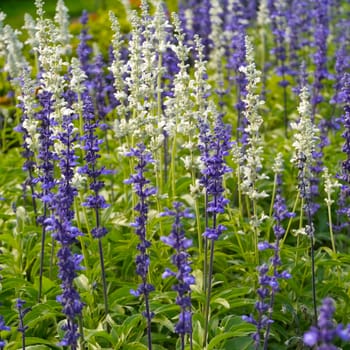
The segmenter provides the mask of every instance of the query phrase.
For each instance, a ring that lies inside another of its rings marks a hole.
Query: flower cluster
[[[133,184],[134,191],[140,200],[134,209],[138,214],[131,226],[135,228],[135,232],[139,238],[139,242],[137,248],[140,253],[136,258],[136,273],[142,278],[142,283],[138,286],[137,290],[131,290],[131,295],[138,296],[144,295],[146,310],[143,314],[146,318],[148,323],[148,339],[150,345],[150,325],[153,314],[149,308],[149,294],[154,290],[154,286],[147,282],[150,261],[148,253],[148,249],[151,245],[151,243],[146,237],[146,228],[148,209],[147,198],[155,194],[156,194],[156,188],[149,185],[150,181],[145,178],[145,173],[147,170],[147,166],[154,161],[151,155],[143,144],[138,144],[136,148],[132,148],[126,155],[130,157],[136,157],[138,161],[137,165],[135,167],[136,173],[132,175],[129,179],[123,181],[127,184]]]
[[[231,129],[229,124],[223,124],[222,115],[218,114],[216,120],[213,132],[213,134],[210,134],[210,130],[204,121],[200,125],[200,141],[199,148],[201,152],[201,157],[204,167],[202,170],[202,177],[199,182],[205,187],[207,201],[206,206],[206,210],[207,214],[211,215],[213,219],[213,223],[212,227],[207,226],[203,236],[210,240],[217,240],[222,232],[227,229],[222,225],[217,225],[216,219],[218,214],[223,213],[226,205],[229,201],[224,196],[223,178],[224,174],[230,172],[231,168],[226,163],[225,158],[229,153],[232,144],[230,140],[231,136]]]
[[[275,301],[275,296],[280,288],[280,279],[288,279],[292,276],[286,271],[280,271],[280,267],[282,263],[280,255],[280,242],[286,232],[281,222],[296,215],[288,210],[286,204],[281,192],[283,163],[282,162],[282,155],[278,153],[274,166],[276,186],[276,195],[273,208],[274,210],[273,216],[276,223],[273,228],[276,242],[270,243],[266,241],[258,243],[258,247],[259,251],[263,251],[267,249],[273,250],[273,255],[270,259],[270,266],[265,263],[258,267],[259,277],[259,287],[257,291],[259,299],[254,306],[259,316],[255,319],[252,315],[248,316],[243,316],[244,320],[256,326],[256,331],[252,336],[258,348],[260,346],[261,336],[261,332],[265,330],[263,339],[264,343],[264,350],[268,349],[267,348],[271,324],[273,323],[272,314]],[[272,273],[268,272],[272,269]]]
[[[338,228],[348,227],[349,209],[348,199],[350,195],[350,73],[345,73],[343,80],[343,85],[342,92],[345,100],[344,113],[342,116],[342,121],[345,129],[342,135],[344,139],[342,150],[346,155],[346,159],[342,163],[342,169],[341,173],[339,177],[343,182],[338,202],[339,209],[338,209],[337,213],[339,217],[345,216],[345,222],[341,222]]]
[[[164,236],[160,238],[164,243],[174,248],[176,252],[171,259],[172,263],[178,270],[175,272],[167,268],[163,274],[163,278],[172,276],[176,277],[177,281],[173,288],[178,294],[175,302],[180,306],[181,310],[179,320],[175,327],[175,332],[181,335],[182,342],[183,342],[185,334],[192,335],[192,322],[191,299],[191,285],[195,284],[195,280],[191,273],[190,263],[188,260],[190,254],[186,251],[192,244],[192,240],[185,237],[185,232],[181,220],[184,218],[193,218],[193,216],[188,209],[182,209],[182,203],[178,202],[174,202],[173,205],[174,210],[167,209],[160,215],[174,217],[174,221],[170,235],[167,237]]]
[[[293,143],[295,150],[295,155],[292,160],[295,162],[299,170],[298,176],[299,184],[300,196],[306,199],[306,205],[311,214],[316,211],[317,205],[314,203],[315,207],[312,207],[311,198],[312,194],[311,181],[313,176],[312,172],[313,160],[313,156],[315,151],[316,145],[318,129],[313,125],[311,118],[311,113],[310,94],[308,89],[305,85],[301,90],[300,95],[300,104],[298,108],[300,119],[298,123],[292,123],[292,129],[297,131],[294,136],[295,141]]]
[[[319,317],[317,322],[317,326],[312,326],[309,331],[306,332],[303,337],[304,344],[311,347],[316,350],[335,350],[340,349],[333,343],[338,339],[348,342],[350,341],[350,326],[345,327],[340,324],[337,326],[333,320],[333,317],[335,310],[334,300],[331,298],[325,298],[323,301],[319,311]]]
[[[315,21],[314,36],[316,51],[313,56],[315,66],[313,88],[313,93],[311,101],[312,107],[312,119],[314,119],[316,112],[316,108],[319,103],[323,101],[323,98],[321,94],[321,91],[323,87],[323,80],[327,79],[329,75],[327,64],[327,40],[329,33],[329,0],[317,0],[314,4],[314,17]]]
[[[85,165],[79,169],[79,173],[82,174],[87,175],[91,182],[90,183],[89,187],[93,194],[89,195],[83,205],[94,210],[96,219],[96,227],[91,232],[94,238],[101,238],[106,235],[107,229],[101,226],[99,210],[109,207],[105,199],[102,195],[98,194],[104,186],[104,182],[100,180],[100,176],[109,173],[104,167],[98,169],[97,161],[100,157],[99,152],[99,145],[103,141],[97,138],[96,131],[99,125],[98,121],[95,120],[94,110],[92,100],[86,91],[83,95],[83,102],[84,136],[82,136],[84,144],[83,149],[85,152],[84,161],[85,159]]]
[[[83,258],[82,255],[72,253],[71,248],[77,241],[77,237],[81,235],[79,229],[73,225],[74,212],[72,209],[74,198],[77,194],[77,189],[72,185],[77,158],[74,151],[74,144],[78,141],[78,136],[72,123],[72,117],[70,114],[63,116],[62,125],[63,130],[54,137],[56,142],[60,142],[61,153],[57,154],[61,174],[61,178],[58,182],[58,190],[53,196],[50,205],[52,209],[52,215],[45,220],[46,229],[53,231],[52,235],[60,245],[57,255],[58,259],[59,277],[62,282],[61,284],[62,294],[57,297],[57,301],[61,303],[63,307],[63,312],[67,318],[66,324],[61,327],[65,332],[64,338],[59,342],[63,346],[69,346],[73,349],[77,349],[77,341],[79,337],[77,321],[76,318],[80,316],[83,308],[83,304],[80,299],[80,295],[74,286],[74,279],[77,275],[77,271],[82,269],[81,262]]]
[[[26,313],[30,311],[30,308],[23,308],[26,303],[25,301],[19,298],[17,299],[16,300],[16,309],[18,310],[18,314],[19,324],[18,330],[22,335],[22,348],[25,349],[25,333],[28,328],[28,326],[25,326],[24,323],[24,317]]]
[[[254,60],[254,52],[252,44],[248,36],[245,37],[246,58],[246,65],[240,67],[240,71],[245,75],[247,81],[245,98],[243,100],[245,108],[244,109],[243,114],[246,119],[246,125],[244,132],[247,136],[246,145],[243,145],[241,162],[237,165],[241,167],[242,181],[241,185],[243,193],[253,200],[266,197],[266,193],[264,191],[260,192],[256,189],[257,181],[267,177],[263,174],[258,172],[262,169],[262,161],[261,157],[263,150],[261,137],[259,129],[263,123],[263,119],[259,113],[260,106],[264,103],[256,92],[258,84],[260,81],[261,72],[257,70]]]

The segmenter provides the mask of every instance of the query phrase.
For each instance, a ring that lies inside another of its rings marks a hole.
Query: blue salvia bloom
[[[94,103],[96,110],[96,115],[102,120],[104,120],[106,115],[109,111],[109,107],[107,104],[107,91],[104,72],[104,68],[105,64],[103,60],[103,56],[100,54],[98,54],[95,59],[93,63],[90,67],[90,82],[89,91],[91,95],[94,99]],[[106,128],[107,125],[101,124],[102,129]]]
[[[345,227],[348,227],[349,217],[350,213],[348,200],[350,195],[350,74],[345,72],[342,85],[343,85],[342,92],[345,104],[344,107],[344,113],[342,117],[342,123],[345,129],[342,135],[345,141],[343,145],[342,150],[346,155],[346,159],[342,163],[342,172],[338,176],[343,182],[338,202],[339,209],[337,211],[339,218],[338,220],[340,221],[342,216],[345,216],[345,222],[339,222],[337,229],[339,230]]]
[[[106,106],[105,113],[107,114],[114,110],[118,104],[118,101],[115,96],[116,91],[115,90],[115,80],[113,75],[111,71],[109,70],[106,75],[105,78],[105,82],[106,82],[104,91],[105,89],[106,96],[108,99],[109,104]],[[111,67],[113,61],[114,61],[113,47],[114,46],[110,45],[109,50],[109,58],[108,67]]]
[[[236,89],[236,95],[237,97],[235,107],[238,113],[237,140],[239,140],[242,145],[246,145],[248,140],[248,135],[245,131],[248,122],[243,112],[246,107],[244,101],[247,91],[246,92],[247,81],[246,76],[239,68],[246,65],[246,56],[245,35],[246,37],[244,26],[238,28],[236,34],[232,37],[231,47],[233,51],[232,55],[228,59],[227,67],[229,71],[229,79],[234,80]],[[234,72],[234,77],[230,77],[230,72]]]
[[[77,49],[77,53],[81,66],[82,70],[88,75],[90,70],[90,60],[92,53],[92,49],[88,43],[88,41],[92,38],[90,34],[88,32],[88,25],[87,27],[88,19],[88,12],[84,10],[80,19],[80,22],[83,26],[79,37],[80,40]]]
[[[286,21],[287,8],[286,4],[283,4],[283,1],[274,1],[272,5],[269,7],[271,19],[271,26],[272,32],[274,36],[274,41],[275,47],[270,51],[275,55],[277,62],[276,70],[276,74],[283,78],[279,82],[279,86],[286,87],[290,84],[286,78],[289,73],[289,68],[287,64],[286,36],[287,20]]]
[[[39,137],[40,144],[38,157],[39,161],[38,167],[40,172],[38,179],[41,184],[41,192],[38,196],[44,204],[47,209],[50,207],[53,197],[52,191],[56,184],[54,177],[54,161],[57,160],[57,156],[53,150],[53,132],[52,128],[53,124],[53,120],[50,116],[53,111],[53,107],[52,94],[44,91],[38,94],[38,97],[41,108],[41,110],[37,112],[36,118],[40,123],[38,130],[40,134],[40,139]],[[39,222],[43,225],[46,218],[47,212],[44,212],[42,217],[39,218]]]
[[[22,335],[22,349],[25,350],[25,332],[28,328],[28,326],[25,326],[24,323],[24,318],[25,314],[31,309],[27,308],[23,309],[23,305],[24,306],[26,302],[25,301],[18,298],[17,300],[16,298],[16,307],[18,311],[19,325],[17,329]]]
[[[311,103],[312,105],[312,118],[314,119],[316,112],[317,105],[323,101],[323,97],[321,93],[323,86],[323,81],[330,77],[327,67],[327,40],[329,33],[329,17],[328,13],[329,5],[329,0],[318,0],[314,2],[313,16],[315,20],[314,37],[314,43],[316,51],[313,56],[313,60],[315,65],[313,87]]]
[[[310,8],[310,1],[304,0],[293,0],[290,5],[288,12],[287,11],[286,16],[289,32],[288,30],[289,36],[289,73],[293,76],[297,76],[299,72],[299,68],[302,62],[302,60],[306,58],[302,56],[302,49],[310,44],[309,36],[312,31],[312,12]]]
[[[333,88],[334,88],[334,94],[330,101],[331,104],[334,104],[334,111],[337,106],[342,104],[345,100],[345,96],[343,90],[343,78],[344,74],[350,70],[350,51],[348,43],[350,39],[349,26],[349,22],[346,18],[337,23],[338,32],[336,40],[337,44],[337,49],[335,55],[335,76]],[[334,118],[334,114],[332,117]]]
[[[267,350],[271,324],[273,323],[272,315],[276,293],[279,291],[280,286],[279,279],[287,279],[291,277],[287,271],[280,271],[280,267],[282,263],[280,255],[280,242],[286,232],[282,224],[285,219],[293,217],[295,214],[288,211],[285,201],[281,193],[282,178],[280,173],[276,173],[276,185],[277,187],[274,205],[274,211],[273,215],[275,222],[275,224],[273,228],[276,242],[270,243],[266,241],[258,243],[259,252],[268,249],[273,249],[273,255],[270,259],[270,265],[266,264],[265,263],[258,267],[259,279],[259,288],[257,289],[258,299],[255,305],[257,315],[256,319],[252,314],[249,316],[243,316],[243,320],[256,326],[256,332],[252,335],[257,349],[260,347],[261,340],[261,334],[264,330],[264,344],[263,349]]]
[[[260,286],[258,290],[259,301],[257,302],[256,306],[259,316],[256,322],[257,331],[253,337],[258,345],[260,342],[260,334],[261,330],[265,329],[264,338],[264,350],[267,350],[269,336],[271,323],[273,322],[272,315],[276,294],[279,290],[279,279],[287,279],[291,277],[287,271],[280,272],[280,267],[282,263],[280,255],[280,242],[286,232],[281,222],[295,216],[295,213],[289,212],[281,192],[282,181],[282,177],[281,173],[276,173],[276,195],[273,208],[274,209],[273,216],[275,223],[273,227],[275,238],[275,242],[271,243],[265,241],[258,244],[259,252],[268,249],[273,249],[273,255],[270,259],[270,265],[272,269],[272,274],[268,274],[270,267],[265,264],[258,269],[259,273],[259,282]]]
[[[167,268],[163,274],[163,279],[172,276],[176,277],[177,283],[172,287],[177,293],[176,304],[180,306],[181,310],[179,320],[175,327],[175,332],[181,335],[182,348],[184,348],[184,337],[187,333],[190,337],[192,333],[191,289],[191,285],[195,284],[195,279],[191,273],[192,270],[190,266],[188,248],[192,246],[192,240],[185,237],[185,231],[183,227],[182,220],[185,218],[192,218],[195,216],[190,213],[188,208],[183,209],[183,204],[179,202],[174,202],[173,205],[174,210],[170,210],[166,208],[164,212],[159,215],[164,216],[170,216],[174,218],[174,221],[170,235],[166,237],[162,236],[160,239],[166,244],[175,249],[176,253],[171,258],[172,264],[176,267],[176,271]]]
[[[225,158],[229,153],[232,146],[231,137],[231,125],[223,123],[223,117],[220,113],[216,119],[216,121],[212,135],[208,134],[209,130],[204,122],[200,127],[200,143],[199,148],[201,152],[201,159],[204,165],[204,169],[201,171],[203,175],[200,182],[205,188],[208,199],[206,210],[208,214],[214,218],[213,227],[207,227],[203,235],[205,238],[212,240],[217,240],[222,232],[226,229],[223,225],[217,225],[216,220],[217,214],[224,213],[226,204],[229,202],[224,196],[223,178],[224,174],[230,172],[231,170],[226,163]]]
[[[210,11],[210,0],[191,0],[189,1],[181,1],[179,5],[179,17],[182,23],[182,28],[185,35],[185,40],[188,47],[193,47],[194,42],[194,38],[196,34],[201,38],[201,41],[204,47],[204,54],[206,59],[208,59],[211,46],[211,41],[209,37],[211,32]],[[190,18],[185,17],[190,12],[191,14]]]
[[[93,194],[89,195],[83,204],[83,206],[93,209],[96,215],[96,226],[91,232],[94,238],[101,238],[107,234],[107,229],[101,226],[99,211],[108,207],[105,198],[101,195],[99,193],[104,186],[104,182],[100,179],[101,175],[110,173],[103,167],[99,168],[97,165],[97,161],[100,157],[99,150],[100,152],[100,145],[102,142],[97,135],[97,131],[99,126],[99,122],[95,117],[93,104],[91,98],[86,91],[82,96],[83,106],[84,134],[82,137],[83,144],[83,149],[85,152],[84,161],[85,159],[85,165],[79,169],[79,173],[87,175],[90,181],[89,187]]]
[[[83,258],[82,255],[72,253],[71,246],[77,243],[77,238],[81,233],[78,228],[73,225],[74,213],[72,209],[74,198],[77,194],[77,190],[72,184],[77,157],[74,151],[74,146],[78,139],[77,135],[74,128],[71,115],[64,115],[62,122],[62,129],[55,138],[55,142],[60,142],[63,146],[60,154],[57,155],[58,159],[61,178],[58,182],[58,190],[52,199],[51,204],[53,215],[44,221],[48,225],[47,230],[53,231],[52,237],[61,245],[57,253],[58,260],[59,274],[58,275],[62,282],[61,284],[62,294],[57,297],[57,301],[63,306],[63,312],[66,316],[66,323],[62,328],[65,332],[64,338],[60,342],[60,346],[70,346],[73,350],[77,349],[77,341],[79,337],[77,319],[81,315],[83,307],[78,291],[74,287],[74,280],[77,275],[77,271],[82,269],[81,262]]]
[[[0,331],[10,331],[11,329],[10,327],[6,326],[5,321],[2,315],[0,315]],[[4,341],[1,337],[0,335],[0,350],[4,350],[4,349],[6,345],[5,339]]]
[[[136,290],[131,290],[130,293],[135,296],[144,296],[146,309],[143,313],[148,323],[148,345],[151,350],[151,320],[154,314],[150,311],[149,304],[149,294],[154,290],[154,286],[147,281],[147,277],[149,269],[150,261],[148,250],[152,243],[146,238],[146,229],[148,210],[147,198],[157,193],[156,192],[156,188],[149,185],[150,181],[145,176],[149,164],[154,162],[151,153],[147,152],[146,148],[144,144],[138,144],[136,148],[133,148],[125,155],[137,158],[138,162],[135,167],[136,173],[132,174],[130,178],[124,181],[124,183],[133,185],[134,191],[140,200],[134,209],[138,214],[131,226],[135,228],[135,232],[139,238],[139,242],[137,246],[139,253],[136,258],[136,273],[141,277],[142,281]]]
[[[336,350],[340,348],[333,344],[337,340],[342,340],[348,342],[350,341],[350,330],[349,326],[344,327],[340,324],[338,325],[333,321],[333,317],[335,310],[335,304],[332,298],[327,297],[323,300],[322,305],[319,310],[319,314],[318,321],[316,326],[312,326],[309,331],[304,334],[303,339],[304,344],[311,347],[316,350]]]

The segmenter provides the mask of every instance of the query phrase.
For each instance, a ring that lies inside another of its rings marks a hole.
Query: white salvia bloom
[[[209,36],[213,43],[213,47],[210,53],[209,63],[208,67],[213,70],[213,74],[210,75],[211,81],[215,82],[217,90],[222,90],[222,86],[224,79],[222,64],[223,66],[222,61],[225,54],[225,44],[223,41],[224,37],[222,34],[222,25],[223,23],[222,18],[223,12],[223,8],[218,0],[213,0],[209,11],[210,15],[211,25],[211,32]]]
[[[328,206],[332,205],[334,202],[335,201],[331,199],[332,195],[335,191],[335,189],[341,187],[341,185],[336,179],[332,178],[327,167],[324,167],[322,176],[324,180],[324,185],[325,193],[327,194],[327,198],[325,198],[325,201]]]
[[[168,29],[172,28],[167,19],[165,14],[163,5],[161,1],[159,1],[156,7],[156,11],[154,17],[154,29],[155,27],[154,36],[155,41],[156,39],[158,53],[164,53],[166,50],[168,45],[167,44],[167,29]]]
[[[54,19],[58,26],[58,34],[56,38],[57,42],[61,44],[62,46],[63,54],[69,54],[71,51],[71,46],[70,44],[72,36],[70,33],[69,28],[69,20],[68,9],[65,5],[64,1],[62,0],[58,0],[57,2],[56,9],[56,13]]]
[[[189,50],[184,43],[184,35],[182,31],[178,17],[173,13],[173,20],[175,28],[175,37],[177,41],[177,45],[173,45],[172,49],[178,57],[179,61],[178,65],[179,71],[174,78],[174,84],[173,97],[166,97],[164,104],[166,108],[165,112],[167,117],[166,119],[170,121],[168,126],[166,124],[166,129],[169,133],[169,135],[174,136],[178,132],[187,135],[194,134],[195,127],[191,121],[193,117],[192,111],[193,109],[193,104],[190,97],[190,78],[187,70],[188,66],[185,61],[188,59]]]
[[[279,152],[276,157],[275,160],[275,161],[272,167],[273,172],[277,174],[281,174],[282,173],[284,169],[284,165],[283,156],[281,152]]]
[[[84,90],[85,90],[85,85],[84,87],[83,83],[87,78],[86,74],[85,73],[80,67],[80,61],[75,57],[73,57],[71,61],[71,71],[72,77],[70,81],[70,86],[71,90],[79,95],[81,95]]]
[[[35,0],[34,4],[35,4],[37,16],[41,19],[44,17],[45,12],[43,8],[44,4],[44,1],[42,0]]]
[[[36,36],[36,23],[35,21],[30,14],[26,13],[24,16],[24,24],[23,29],[25,29],[26,30],[28,34],[28,39],[24,42],[36,51],[39,45],[39,43]]]
[[[259,193],[256,188],[256,181],[267,178],[265,174],[260,173],[262,166],[262,162],[261,158],[263,151],[261,136],[259,130],[263,122],[263,120],[259,113],[259,108],[264,102],[260,100],[260,95],[256,93],[257,87],[260,80],[261,72],[257,70],[254,60],[254,54],[253,47],[247,35],[245,40],[246,50],[246,66],[240,68],[239,70],[245,74],[247,81],[247,93],[245,98],[243,101],[245,104],[245,109],[243,113],[249,124],[245,127],[245,131],[248,135],[246,148],[244,156],[244,163],[241,167],[240,171],[242,178],[242,192],[252,199],[262,198],[267,196],[265,192]]]
[[[142,110],[142,106],[139,106],[140,101],[142,100],[143,96],[140,91],[141,80],[141,59],[142,55],[141,42],[141,34],[142,30],[141,27],[140,20],[135,12],[132,12],[130,20],[132,25],[131,39],[129,42],[129,57],[128,64],[129,76],[125,77],[125,81],[129,91],[128,99],[128,103],[130,112],[134,110],[135,111]],[[130,130],[131,134],[134,130]]]
[[[25,59],[22,52],[23,44],[17,37],[21,34],[18,30],[14,30],[10,25],[5,25],[3,32],[3,39],[6,45],[6,50],[7,58],[5,66],[5,71],[9,72],[12,79],[19,78],[23,70],[29,67],[28,63]]]
[[[149,142],[149,147],[152,152],[154,152],[160,148],[163,145],[164,141],[164,135],[159,133],[156,135],[151,137],[150,144]]]
[[[268,25],[271,21],[269,12],[268,7],[268,0],[261,0],[260,2],[258,11],[257,16],[257,21],[258,25],[262,27]]]
[[[186,170],[188,170],[188,171],[192,169],[193,164],[192,163],[192,157],[190,156],[184,156],[186,157],[181,157],[180,159],[183,163]]]
[[[5,49],[6,45],[4,39],[4,23],[3,23],[6,18],[6,14],[4,12],[0,11],[0,57],[3,56],[5,56]]]
[[[125,91],[124,73],[126,72],[125,67],[126,66],[122,60],[121,53],[124,41],[121,34],[120,30],[120,26],[118,21],[116,17],[112,11],[110,11],[109,16],[113,33],[112,42],[113,51],[114,59],[111,65],[110,70],[112,73],[114,78],[115,96],[119,103],[119,104],[116,108],[116,113],[119,118],[125,118],[128,112],[127,103],[127,95]]]
[[[83,84],[87,77],[85,73],[80,67],[80,61],[75,57],[73,57],[71,61],[71,79],[69,84],[72,91],[76,93],[78,97],[78,101],[74,102],[72,107],[74,110],[78,115],[82,115],[83,111],[83,103],[81,99],[81,96],[83,92],[84,92],[86,88],[84,84]]]
[[[264,214],[262,211],[260,219],[259,217],[252,217],[250,221],[249,222],[251,226],[255,228],[259,228],[264,221],[269,218],[269,216]]]
[[[37,154],[39,143],[40,133],[38,133],[38,126],[39,122],[35,117],[36,108],[35,89],[36,85],[34,80],[31,79],[29,70],[25,69],[22,72],[21,77],[22,83],[20,84],[21,90],[21,94],[18,98],[22,103],[23,112],[26,117],[21,125],[27,130],[28,136],[25,141],[27,144],[30,150]]]
[[[305,86],[301,88],[300,97],[300,103],[298,109],[299,114],[300,118],[299,122],[295,122],[291,123],[292,130],[295,130],[293,146],[295,149],[295,153],[292,159],[293,162],[299,162],[302,158],[304,165],[304,170],[309,171],[310,166],[312,163],[312,154],[315,149],[318,138],[318,130],[312,122],[311,118],[312,112],[311,114],[310,93],[308,87]]]
[[[78,190],[85,190],[83,189],[87,187],[85,187],[87,182],[87,176],[85,175],[80,174],[77,172],[75,172],[71,181],[72,186],[76,188]]]

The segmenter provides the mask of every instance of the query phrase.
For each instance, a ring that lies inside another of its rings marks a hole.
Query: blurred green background
[[[24,14],[29,13],[35,18],[36,8],[35,10],[34,0],[0,0],[0,10],[7,14],[5,22],[13,27],[20,28],[24,23]],[[96,12],[107,9],[112,9],[117,10],[117,17],[119,9],[123,8],[121,0],[64,0],[65,4],[69,10],[70,19],[79,18],[83,10],[86,9],[89,13]],[[53,17],[55,12],[57,0],[44,0],[45,4],[44,7],[47,17]],[[177,10],[177,0],[165,0],[169,13]],[[139,6],[141,0],[129,0],[132,7],[135,8]]]
[[[28,13],[35,17],[36,10],[34,4],[34,0],[0,0],[0,10],[7,14],[6,18],[5,23],[9,24],[14,27],[21,27],[24,23],[24,14]],[[65,3],[69,10],[70,18],[80,17],[82,10],[85,9],[90,12],[94,12],[100,9],[109,8],[114,8],[120,4],[120,1],[116,0],[64,0]],[[46,0],[45,3],[44,8],[48,17],[52,17],[54,15],[56,6],[56,0]]]

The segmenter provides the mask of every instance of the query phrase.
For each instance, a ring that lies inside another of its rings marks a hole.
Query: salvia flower
[[[201,152],[201,159],[204,167],[201,171],[202,173],[201,184],[205,187],[206,195],[208,200],[206,209],[207,213],[213,217],[213,227],[207,227],[203,237],[213,240],[217,240],[221,234],[226,228],[222,225],[217,225],[216,220],[217,215],[225,212],[225,207],[229,201],[224,196],[223,178],[226,173],[231,172],[231,168],[226,163],[225,158],[229,153],[232,144],[230,140],[231,136],[231,126],[223,123],[222,115],[218,113],[214,129],[212,134],[208,134],[209,129],[205,130],[205,122],[200,127],[200,141],[199,148]]]
[[[312,176],[313,154],[316,148],[316,142],[318,138],[317,134],[318,130],[313,123],[311,119],[311,113],[312,113],[310,101],[310,93],[308,87],[304,86],[301,90],[300,95],[300,104],[298,108],[300,119],[298,123],[292,123],[291,128],[297,132],[294,135],[294,140],[293,145],[295,149],[295,154],[292,160],[296,163],[298,168],[300,171],[298,178],[299,178],[299,185],[300,193],[303,198],[311,196],[311,180]]]
[[[99,151],[102,140],[100,140],[96,134],[99,123],[95,118],[93,104],[91,98],[86,91],[83,95],[83,107],[84,129],[84,135],[81,137],[84,143],[83,148],[85,152],[85,165],[79,169],[79,173],[82,174],[87,175],[91,182],[89,186],[93,194],[89,195],[83,205],[94,210],[96,214],[96,226],[92,231],[92,235],[96,238],[102,238],[107,232],[107,230],[101,226],[99,211],[108,207],[105,198],[101,195],[99,193],[104,186],[104,182],[100,180],[101,175],[110,173],[103,167],[99,168],[97,165],[97,161],[100,157]]]
[[[261,342],[261,334],[264,330],[263,341],[263,349],[267,350],[270,328],[273,321],[272,316],[276,293],[280,290],[280,279],[287,279],[291,277],[287,271],[280,271],[280,267],[282,263],[280,255],[280,242],[286,232],[282,223],[284,220],[295,216],[293,212],[289,212],[281,192],[283,164],[282,155],[280,152],[276,158],[273,168],[275,173],[276,185],[276,195],[273,208],[274,209],[273,216],[275,223],[273,229],[276,240],[272,243],[265,241],[258,243],[258,250],[263,251],[269,249],[273,250],[273,255],[270,259],[269,264],[263,264],[258,268],[259,276],[258,300],[255,305],[258,315],[256,319],[252,315],[243,317],[244,320],[256,326],[256,331],[253,335],[257,350]]]
[[[342,116],[342,122],[344,129],[342,136],[344,139],[344,143],[342,148],[343,154],[345,152],[346,158],[342,163],[342,168],[341,173],[338,177],[342,180],[341,192],[339,197],[338,204],[339,208],[337,213],[340,219],[343,215],[345,218],[344,222],[339,223],[338,228],[339,229],[346,227],[348,227],[349,217],[350,213],[348,200],[350,195],[350,73],[344,73],[342,93],[344,97],[344,112]]]
[[[260,99],[260,95],[256,92],[258,84],[260,81],[261,72],[257,70],[254,60],[254,53],[252,43],[247,35],[245,39],[246,55],[246,65],[240,67],[239,69],[245,76],[247,80],[246,90],[246,94],[243,100],[245,106],[243,114],[246,119],[247,123],[244,130],[247,136],[246,144],[243,148],[242,153],[241,167],[242,183],[241,182],[242,193],[247,195],[250,199],[254,200],[268,196],[264,191],[259,192],[257,188],[257,181],[266,178],[266,175],[260,173],[262,166],[262,161],[261,157],[263,152],[260,130],[259,130],[263,123],[263,119],[259,113],[259,108],[265,102]]]
[[[0,331],[10,331],[11,329],[10,327],[5,324],[5,321],[2,315],[0,315]],[[6,344],[5,340],[2,339],[0,335],[0,350],[3,350],[5,348]]]
[[[88,32],[88,25],[87,27],[88,19],[88,12],[84,10],[80,19],[80,23],[82,24],[82,29],[79,38],[79,42],[77,50],[77,54],[81,65],[82,70],[88,75],[90,68],[90,60],[92,52],[92,49],[88,43],[91,38],[91,36]]]
[[[345,327],[340,324],[338,326],[333,319],[335,311],[335,304],[332,298],[327,297],[323,300],[322,305],[319,310],[319,315],[316,326],[312,326],[309,331],[304,334],[303,339],[304,344],[311,347],[316,350],[336,350],[340,347],[335,346],[333,342],[341,340],[348,342],[350,341],[350,333],[349,326]]]
[[[70,43],[72,36],[69,29],[70,22],[68,13],[68,9],[65,5],[63,0],[58,0],[57,2],[56,9],[56,13],[54,19],[58,26],[58,35],[56,40],[62,45],[63,53],[64,54],[69,54],[71,50],[71,47]]]
[[[329,74],[327,66],[327,40],[329,33],[329,0],[318,0],[314,2],[314,7],[313,12],[315,21],[314,36],[314,42],[316,50],[313,56],[313,58],[315,65],[314,75],[313,90],[311,102],[312,106],[312,119],[314,119],[316,112],[317,105],[323,101],[323,97],[321,93],[323,86],[323,81],[329,77]]]
[[[144,296],[146,310],[143,314],[147,321],[148,325],[147,329],[148,333],[148,341],[149,349],[151,349],[151,320],[154,314],[150,311],[149,302],[149,294],[154,290],[154,286],[148,282],[148,275],[150,260],[148,253],[148,249],[151,245],[151,243],[146,236],[146,229],[148,209],[147,199],[156,193],[156,188],[149,185],[150,181],[145,176],[148,165],[154,162],[151,153],[148,152],[144,144],[138,144],[136,148],[133,148],[125,155],[137,158],[138,162],[135,167],[136,173],[132,174],[130,178],[124,181],[124,183],[133,185],[134,191],[140,200],[134,209],[138,214],[131,226],[135,228],[135,232],[139,239],[139,243],[137,246],[139,253],[136,258],[136,273],[141,277],[142,281],[136,290],[130,290],[131,294],[135,296]]]
[[[173,205],[174,210],[166,209],[160,216],[170,216],[174,218],[174,221],[170,235],[166,237],[162,235],[161,239],[164,243],[174,248],[176,252],[171,258],[172,264],[176,267],[176,271],[167,268],[163,274],[163,278],[171,276],[177,277],[177,283],[172,287],[177,293],[176,303],[180,306],[181,310],[179,320],[175,327],[175,332],[181,335],[182,348],[184,348],[184,338],[187,333],[190,337],[192,333],[191,288],[191,285],[195,284],[195,279],[191,273],[192,270],[190,266],[188,249],[192,244],[192,240],[185,237],[185,232],[182,221],[185,218],[192,218],[194,217],[187,208],[183,209],[182,203],[178,202],[174,202]]]
[[[82,269],[81,262],[83,258],[81,255],[72,253],[71,248],[77,242],[77,238],[81,233],[78,228],[73,225],[74,213],[72,209],[77,190],[72,183],[74,176],[77,163],[77,157],[74,150],[78,137],[76,130],[72,124],[72,114],[65,114],[62,120],[62,131],[53,136],[55,143],[60,142],[60,153],[57,154],[61,177],[58,183],[58,189],[51,200],[52,215],[45,220],[47,230],[53,231],[52,236],[60,245],[57,255],[58,259],[59,275],[61,282],[62,295],[57,296],[57,301],[60,302],[63,308],[63,312],[66,316],[66,322],[62,328],[65,332],[64,338],[59,342],[63,346],[70,346],[73,350],[77,349],[77,341],[79,337],[77,322],[77,318],[80,317],[83,307],[79,294],[74,285],[74,280],[77,275],[77,271]]]
[[[25,326],[24,323],[24,317],[26,313],[31,309],[27,308],[23,308],[26,302],[23,300],[18,298],[17,300],[16,298],[16,309],[18,310],[18,314],[19,324],[18,330],[22,335],[22,349],[25,350],[25,332],[28,328],[28,326]]]

